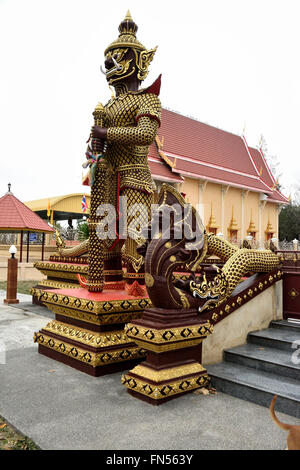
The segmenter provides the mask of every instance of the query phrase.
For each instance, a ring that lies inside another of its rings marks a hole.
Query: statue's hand
[[[91,134],[93,138],[99,139],[102,140],[106,140],[107,136],[107,129],[100,126],[93,126],[91,130]]]
[[[92,137],[90,143],[91,149],[92,147],[93,152],[98,153],[103,153],[104,147],[104,141],[100,139]]]

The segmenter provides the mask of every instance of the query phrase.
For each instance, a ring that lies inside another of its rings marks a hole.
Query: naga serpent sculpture
[[[62,237],[57,228],[56,229],[56,244],[57,250],[54,254],[55,256],[68,257],[75,257],[83,255],[88,253],[89,245],[89,239],[84,240],[83,242],[78,245],[71,247],[66,247],[66,245]]]
[[[199,312],[214,308],[225,301],[232,293],[243,277],[249,273],[264,273],[275,269],[280,263],[279,257],[270,250],[260,250],[245,248],[239,248],[215,235],[206,233],[200,217],[192,206],[187,204],[181,195],[171,186],[164,184],[159,195],[159,220],[161,225],[164,208],[174,206],[182,208],[178,218],[173,217],[170,222],[169,233],[165,230],[158,233],[158,236],[139,248],[140,252],[145,254],[145,281],[150,299],[155,307],[171,309],[186,309],[197,308]],[[215,266],[216,274],[212,280],[207,281],[204,273],[201,279],[196,279],[194,274],[198,265],[211,255],[217,255],[224,264],[221,270]],[[190,278],[186,281],[180,280],[174,281],[173,273],[181,269],[183,264],[191,274]],[[180,226],[184,228],[184,235],[179,239],[175,235]],[[148,227],[151,228],[151,222]]]
[[[204,227],[199,216],[191,205],[187,205],[183,197],[171,186],[163,183],[158,199],[159,226],[162,226],[162,217],[170,208],[177,206],[177,219],[171,218],[171,222],[167,229],[169,233],[159,232],[155,238],[151,240],[153,224],[153,217],[147,228],[147,242],[138,249],[139,253],[145,255],[145,280],[148,293],[153,305],[160,308],[168,308],[183,309],[198,308],[199,312],[216,307],[228,299],[243,277],[249,273],[263,273],[274,270],[280,263],[279,257],[270,250],[257,250],[249,248],[245,242],[241,249],[215,235],[205,233]],[[207,281],[204,273],[200,281],[195,279],[195,272],[199,265],[212,255],[217,256],[224,264],[221,270],[215,266],[216,274],[212,280]],[[58,246],[59,256],[78,256],[88,253],[89,239],[77,246],[69,248]],[[183,281],[178,279],[174,282],[173,273],[181,270],[183,265],[191,274],[190,279]],[[176,236],[177,230],[182,230],[185,225],[185,233],[180,239]],[[187,244],[191,244],[193,249],[187,249]],[[192,233],[197,233],[193,240]],[[178,214],[178,208],[182,212]]]

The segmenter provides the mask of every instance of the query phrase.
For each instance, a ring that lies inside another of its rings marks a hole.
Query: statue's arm
[[[120,142],[118,143],[133,145],[131,144],[140,145],[150,145],[154,141],[157,131],[159,125],[159,121],[150,115],[149,117],[145,114],[139,117],[137,121],[137,126],[133,127],[112,127],[107,129],[107,142]]]
[[[153,94],[145,94],[136,115],[136,126],[123,126],[103,128],[99,126],[94,126],[92,129],[92,134],[94,138],[107,140],[108,143],[114,142],[131,145],[150,145],[154,140],[160,123],[161,111],[161,104],[159,98]]]

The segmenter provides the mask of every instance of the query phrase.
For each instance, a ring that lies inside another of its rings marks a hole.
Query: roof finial
[[[134,22],[132,18],[129,9],[124,19],[120,24],[118,29],[120,34],[119,33],[119,38],[124,36],[130,35],[135,37],[136,39],[136,35],[138,28],[137,24]],[[143,47],[145,46],[140,45]]]
[[[6,194],[12,195],[11,188],[11,183],[8,183],[8,190]]]
[[[128,10],[126,14],[125,19],[126,20],[132,20],[132,19],[129,9]]]

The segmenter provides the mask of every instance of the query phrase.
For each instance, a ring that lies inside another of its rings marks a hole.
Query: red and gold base
[[[100,293],[93,293],[81,288],[77,289],[55,289],[49,290],[33,289],[32,294],[36,297],[55,314],[55,320],[50,321],[46,326],[34,335],[34,340],[39,346],[40,353],[94,376],[98,376],[122,370],[127,370],[145,357],[145,350],[127,337],[124,331],[124,324],[128,321],[140,318],[145,308],[150,305],[149,297],[137,297],[129,296],[126,291],[114,290],[106,290]]]
[[[154,308],[146,310],[142,318],[134,321],[125,327],[125,331],[129,339],[133,341],[140,347],[148,351],[146,360],[122,376],[122,382],[127,388],[129,393],[135,397],[154,405],[159,405],[171,399],[199,388],[208,386],[210,381],[205,368],[201,365],[202,355],[202,340],[213,332],[213,327],[209,322],[201,321],[195,310],[170,310]]]
[[[128,388],[128,392],[133,396],[154,405],[159,405],[174,398],[202,387],[208,387],[210,380],[206,371],[199,362],[193,361],[192,362],[180,364],[172,367],[166,367],[162,369],[156,369],[148,365],[144,362],[132,369],[129,373],[122,376],[122,383]]]

